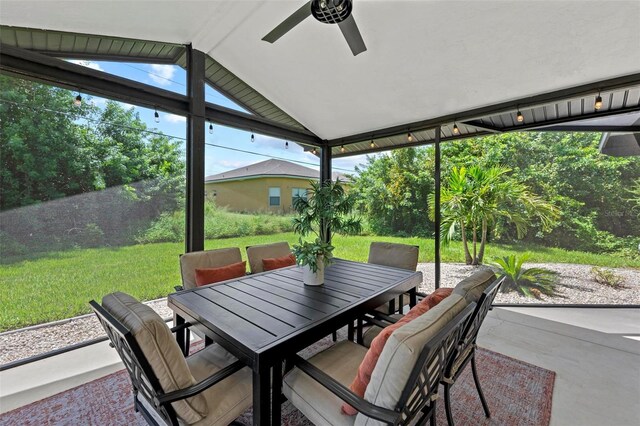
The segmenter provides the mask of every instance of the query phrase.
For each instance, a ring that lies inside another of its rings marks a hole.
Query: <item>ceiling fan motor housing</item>
[[[341,22],[348,18],[352,11],[352,0],[311,0],[311,12],[315,19],[321,22],[329,24],[336,24]]]

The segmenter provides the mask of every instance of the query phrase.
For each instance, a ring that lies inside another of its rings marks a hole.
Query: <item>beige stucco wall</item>
[[[292,212],[292,188],[309,188],[309,179],[274,177],[264,177],[251,179],[232,181],[209,183],[205,184],[205,191],[207,199],[214,199],[217,206],[226,206],[230,211],[245,212],[261,212],[288,213]],[[269,187],[279,187],[281,196],[280,206],[269,206]]]

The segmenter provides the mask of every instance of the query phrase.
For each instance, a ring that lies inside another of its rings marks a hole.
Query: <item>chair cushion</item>
[[[451,294],[452,289],[448,288],[440,288],[422,300],[397,322],[384,328],[372,341],[370,347],[358,369],[357,374],[350,385],[350,389],[359,396],[364,397],[374,371],[390,336],[397,330],[416,319],[421,317],[432,308],[437,305]],[[351,415],[357,414],[357,410],[345,403],[342,408],[344,413]]]
[[[216,268],[196,268],[195,273],[195,278],[196,286],[202,286],[245,276],[246,272],[246,261],[241,261],[243,262],[233,263],[233,264]]]
[[[369,263],[415,271],[417,267],[419,250],[418,246],[414,246],[402,244],[381,242],[372,242],[370,246],[368,262]]]
[[[220,426],[229,424],[247,410],[252,404],[252,376],[250,368],[246,367],[216,384],[201,393],[206,401],[209,409],[206,417],[194,424],[198,426]],[[218,371],[238,360],[218,344],[212,344],[186,359],[186,361],[194,378],[199,382],[209,377]]]
[[[291,254],[281,257],[275,258],[266,258],[262,260],[263,268],[264,271],[268,271],[278,269],[285,267],[292,266],[296,264],[296,260],[295,256],[291,252]]]
[[[186,253],[180,256],[180,264],[183,286],[186,289],[191,289],[196,287],[195,272],[196,268],[215,268],[228,265],[235,263],[242,262],[242,258],[239,247],[232,247],[213,250]]]
[[[422,350],[429,341],[459,313],[468,305],[461,295],[452,294],[427,312],[410,322],[405,324],[393,332],[389,338],[378,360],[365,393],[366,400],[380,407],[394,409],[398,402],[402,392]],[[367,418],[362,421],[363,425],[373,424],[371,420]],[[355,423],[360,424],[358,418]]]
[[[141,303],[134,298],[122,292],[117,292],[105,296],[102,300],[103,307],[113,316],[130,330],[132,334],[151,367],[165,393],[189,387],[197,383],[191,372],[185,359],[170,329],[158,314],[149,307]],[[208,409],[205,398],[201,395],[196,396],[172,403],[177,415],[187,423],[194,423],[201,420],[207,415]]]
[[[312,422],[317,425],[353,425],[355,417],[342,414],[340,408],[343,401],[305,373],[295,368],[283,378],[283,392],[292,404],[297,408]],[[366,348],[349,341],[341,341],[312,357],[308,361],[345,386],[349,384],[356,373],[359,366],[366,353]]]
[[[257,273],[264,272],[262,260],[266,258],[276,258],[285,256],[291,254],[291,250],[289,245],[286,241],[276,243],[250,246],[246,248],[248,261],[249,261],[251,273]]]
[[[477,271],[468,277],[459,282],[455,287],[453,292],[464,297],[468,303],[476,302],[477,303],[485,289],[496,279],[495,273],[490,269],[486,268]]]

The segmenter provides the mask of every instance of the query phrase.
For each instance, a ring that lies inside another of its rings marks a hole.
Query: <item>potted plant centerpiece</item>
[[[331,263],[333,248],[331,241],[332,235],[337,233],[347,235],[358,234],[361,230],[360,220],[351,214],[356,201],[355,196],[346,192],[340,180],[336,178],[335,182],[328,180],[323,183],[312,181],[306,197],[296,197],[293,202],[293,207],[298,216],[293,219],[294,231],[300,235],[299,244],[294,245],[293,252],[299,265],[304,268],[303,275],[303,283],[309,285],[320,285],[324,283],[324,268]],[[302,239],[310,235],[316,236],[312,241]]]

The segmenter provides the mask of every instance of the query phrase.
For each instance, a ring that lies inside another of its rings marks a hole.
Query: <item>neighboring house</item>
[[[319,172],[315,170],[286,161],[272,159],[211,176],[205,177],[205,194],[207,198],[215,200],[216,205],[227,207],[230,211],[247,212],[263,212],[288,213],[292,211],[293,198],[298,196],[305,197],[310,180],[319,180]],[[344,181],[344,176],[334,172],[333,179],[339,178]]]

